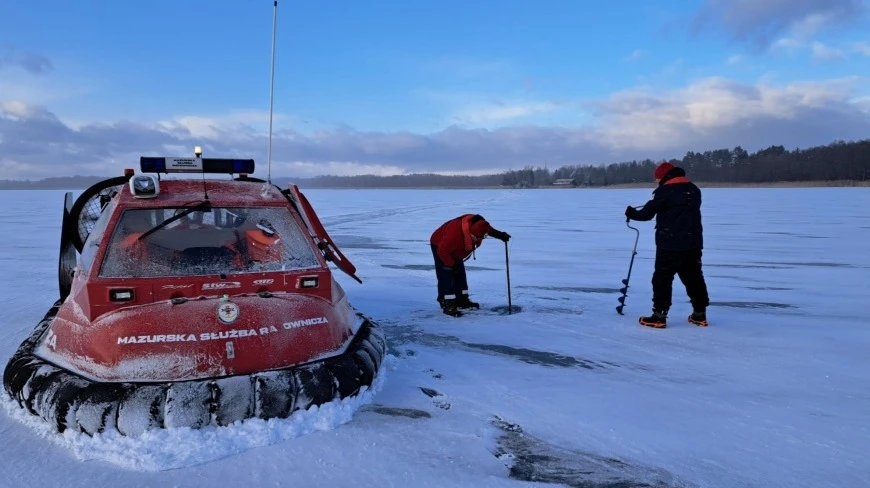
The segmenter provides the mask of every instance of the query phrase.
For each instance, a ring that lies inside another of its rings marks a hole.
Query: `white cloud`
[[[772,44],[770,48],[771,52],[779,52],[791,55],[803,50],[808,49],[813,60],[819,62],[826,62],[844,59],[846,58],[846,54],[843,50],[829,46],[819,41],[807,42],[792,37],[780,38]],[[855,45],[852,50],[859,51],[859,46]]]
[[[683,58],[679,58],[664,66],[661,71],[664,74],[674,74],[680,72],[684,68],[685,64],[685,60]]]
[[[743,56],[739,55],[731,55],[725,62],[729,65],[734,65],[738,64],[744,60]]]
[[[702,147],[707,144],[723,145],[726,140],[733,144],[741,144],[740,139],[728,134],[741,134],[745,141],[766,139],[772,143],[778,138],[784,143],[796,137],[789,137],[787,129],[791,124],[796,127],[806,125],[808,113],[824,114],[829,120],[840,117],[858,122],[863,120],[863,127],[870,127],[868,114],[849,102],[847,95],[860,80],[856,78],[815,83],[795,83],[779,86],[760,84],[756,86],[748,85],[721,78],[708,78],[685,88],[659,94],[643,90],[631,90],[616,94],[609,99],[596,104],[600,115],[598,135],[610,148],[619,149],[631,148],[650,151],[675,147]],[[847,131],[847,127],[841,125],[827,136],[833,138],[838,131]]]
[[[843,51],[838,49],[832,48],[820,42],[816,41],[811,45],[812,58],[816,61],[832,61],[842,59],[846,56]]]
[[[268,127],[268,111],[237,111],[226,115],[216,116],[187,115],[177,116],[172,119],[158,122],[163,129],[169,131],[184,130],[192,137],[197,138],[211,139],[220,136],[228,136],[236,138],[245,138],[250,137],[259,129],[264,129]],[[273,114],[273,124],[287,119],[284,114]]]
[[[820,12],[812,13],[797,21],[792,25],[791,30],[795,35],[801,38],[810,38],[828,25],[836,23],[837,15],[833,12],[829,11],[827,12]]]
[[[559,110],[563,107],[557,103],[548,101],[544,102],[525,102],[507,103],[498,101],[485,105],[463,110],[456,114],[455,119],[463,123],[477,124],[491,122],[503,122]]]
[[[857,53],[861,54],[865,56],[870,56],[870,42],[858,42],[853,44],[853,51]]]
[[[31,113],[32,109],[29,105],[21,101],[16,100],[8,101],[4,101],[0,100],[0,116],[5,115],[9,117],[19,118],[23,118],[27,116]]]
[[[81,96],[92,91],[95,83],[88,87],[72,77],[66,76],[49,77],[20,70],[0,70],[0,101],[16,100],[38,105],[51,104]]]
[[[787,37],[776,40],[771,46],[771,50],[774,51],[792,53],[799,49],[804,47],[805,45],[803,42],[794,38]]]
[[[704,0],[703,5],[694,22],[693,29],[697,33],[712,25],[719,26],[727,32],[732,39],[749,42],[761,47],[766,46],[784,34],[806,40],[823,29],[851,22],[866,11],[867,6],[864,0]]]
[[[286,162],[272,161],[272,175],[291,175],[299,177],[311,177],[321,175],[343,176],[356,175],[390,176],[403,174],[406,172],[404,168],[392,165],[362,164],[346,161],[311,162],[301,161]]]
[[[870,108],[861,89],[869,80],[857,77],[816,82],[777,83],[767,78],[753,84],[713,76],[673,90],[634,89],[621,91],[599,100],[490,104],[467,112],[466,116],[482,124],[493,119],[515,121],[526,115],[559,109],[561,113],[585,115],[584,123],[569,126],[509,125],[493,129],[450,127],[431,133],[361,131],[345,126],[304,134],[277,122],[273,144],[273,176],[328,174],[400,174],[404,172],[472,173],[499,168],[515,168],[547,160],[570,164],[577,162],[610,162],[644,158],[677,157],[689,150],[704,150],[741,145],[749,151],[775,144],[803,147],[828,143],[837,139],[864,139],[870,132]],[[139,155],[188,155],[194,145],[201,145],[208,156],[253,157],[258,161],[258,175],[265,174],[266,131],[262,124],[265,114],[255,111],[216,116],[185,115],[153,123],[110,121],[71,127],[45,107],[7,99],[0,106],[0,179],[82,174],[119,174],[124,167],[135,166]]]
[[[82,99],[99,91],[106,79],[95,79],[91,76],[85,80],[78,74],[58,67],[50,60],[40,54],[0,49],[0,103],[11,103],[24,104],[30,107],[52,106],[56,109],[59,104]],[[64,117],[60,117],[67,123],[74,122]],[[12,113],[11,109],[6,113]]]
[[[632,53],[624,58],[623,59],[628,62],[633,62],[638,60],[642,57],[643,53],[640,49],[635,49]]]
[[[34,75],[41,75],[49,72],[54,69],[53,63],[47,58],[37,53],[29,52],[23,52],[11,49],[0,50],[0,70],[15,69],[20,69]]]

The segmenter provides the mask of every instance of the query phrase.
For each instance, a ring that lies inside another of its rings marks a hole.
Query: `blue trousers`
[[[437,246],[431,245],[435,265],[435,269],[438,286],[438,301],[445,299],[456,299],[463,295],[468,296],[468,288],[466,271],[463,260],[456,260],[453,266],[454,270],[447,269],[437,253]]]

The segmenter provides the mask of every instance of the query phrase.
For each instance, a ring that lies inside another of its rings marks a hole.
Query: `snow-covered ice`
[[[341,248],[357,267],[364,285],[336,273],[354,305],[385,327],[391,355],[375,388],[359,399],[323,406],[282,421],[252,421],[222,429],[158,431],[136,438],[51,434],[4,397],[0,411],[0,486],[130,487],[141,486],[517,486],[553,483],[569,486],[850,487],[870,486],[870,330],[863,308],[870,296],[870,192],[863,188],[762,189],[704,189],[705,272],[711,296],[710,328],[697,328],[684,321],[691,310],[681,284],[676,280],[669,328],[659,331],[638,326],[637,316],[649,312],[654,251],[652,223],[633,223],[641,232],[624,317],[616,314],[618,291],[626,274],[635,234],[624,225],[623,209],[646,201],[651,190],[309,190],[302,188]],[[0,229],[7,238],[0,249],[1,358],[9,358],[57,297],[56,268],[63,191],[3,191]],[[522,311],[508,316],[488,310],[507,305],[504,244],[489,239],[467,264],[472,295],[485,309],[457,319],[438,313],[428,236],[441,222],[465,212],[479,212],[513,236],[509,246],[512,303]]]

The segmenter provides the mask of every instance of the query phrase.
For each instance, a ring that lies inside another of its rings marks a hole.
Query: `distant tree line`
[[[852,142],[836,141],[827,145],[789,151],[781,145],[776,145],[751,153],[738,146],[732,149],[721,149],[698,152],[688,151],[684,157],[669,161],[684,168],[693,180],[701,182],[750,183],[828,181],[870,181],[870,139]],[[660,161],[645,159],[600,165],[566,165],[554,170],[529,166],[519,170],[510,170],[503,173],[479,176],[457,176],[433,174],[411,174],[391,176],[360,175],[356,176],[322,176],[311,178],[274,177],[272,181],[284,187],[290,181],[304,188],[472,188],[505,186],[512,187],[538,187],[555,185],[598,187],[620,184],[650,182],[655,168]],[[25,189],[83,189],[105,178],[97,176],[50,177],[42,180],[0,180],[0,190]]]
[[[367,175],[349,176],[322,176],[305,179],[282,178],[281,180],[310,188],[428,188],[464,188],[497,187],[502,185],[503,176],[499,174],[476,176],[443,175],[435,174],[408,174],[404,175],[384,176]]]
[[[109,177],[91,176],[73,176],[69,177],[52,177],[39,180],[0,180],[0,190],[17,190],[40,189],[50,189],[67,190],[84,189],[97,182],[108,178]]]
[[[779,144],[751,153],[738,146],[733,149],[708,150],[702,153],[690,151],[681,159],[670,159],[672,163],[685,169],[693,180],[708,182],[751,183],[826,181],[870,181],[870,139],[853,142],[836,141],[828,145],[789,151]],[[523,169],[508,171],[503,174],[502,184],[506,186],[531,187],[551,185],[558,180],[568,180],[573,186],[603,186],[651,181],[654,169],[661,161],[646,159],[603,165],[565,165],[553,171],[543,168],[534,168],[529,166]]]

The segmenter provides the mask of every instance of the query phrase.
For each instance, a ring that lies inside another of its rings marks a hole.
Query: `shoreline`
[[[753,183],[747,182],[708,182],[691,180],[700,187],[709,188],[817,188],[828,187],[832,188],[845,187],[870,187],[870,180],[861,181],[857,180],[808,181],[785,181]],[[625,189],[632,188],[655,188],[655,182],[647,183],[631,183],[610,185],[606,187],[590,187],[593,188],[608,188],[617,189],[621,188]]]
[[[403,187],[378,186],[356,187],[334,187],[316,186],[300,187],[300,189],[315,190],[565,190],[598,190],[621,189],[654,189],[657,185],[653,181],[647,182],[615,184],[604,186],[559,186],[551,185],[535,187],[519,188],[503,186],[435,186]],[[774,182],[758,183],[724,182],[692,181],[701,188],[831,188],[870,187],[870,180],[864,181],[836,180],[832,181]]]
[[[558,186],[552,185],[522,188],[501,186],[421,186],[417,187],[367,186],[352,187],[338,186],[334,187],[318,186],[300,186],[301,189],[314,190],[598,190],[621,189],[654,189],[657,185],[651,181],[649,182],[625,183],[602,186]],[[831,188],[870,187],[870,180],[790,181],[764,182],[759,183],[739,182],[709,182],[692,180],[695,184],[702,188]],[[88,187],[53,187],[9,188],[0,187],[0,191],[67,190],[83,190]]]

